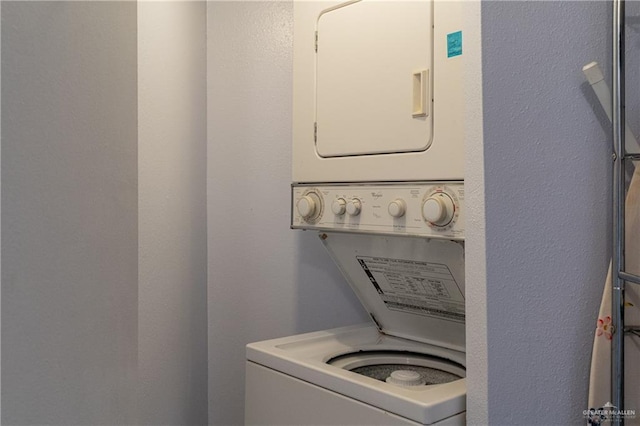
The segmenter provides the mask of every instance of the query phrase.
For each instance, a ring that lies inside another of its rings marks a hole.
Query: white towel
[[[604,289],[602,300],[596,325],[591,365],[589,397],[589,413],[587,413],[587,423],[594,425],[605,424],[611,422],[602,413],[617,409],[609,406],[611,398],[611,301],[612,283],[610,266]],[[626,200],[626,230],[625,234],[626,244],[626,271],[635,274],[640,274],[640,164],[638,164],[632,177]],[[635,410],[635,418],[629,413],[622,413],[626,425],[640,425],[640,337],[632,334],[625,334],[625,393],[624,410]],[[640,285],[627,283],[625,289],[625,326],[640,326]]]

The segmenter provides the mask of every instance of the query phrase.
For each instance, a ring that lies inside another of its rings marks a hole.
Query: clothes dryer
[[[318,1],[294,1],[293,162],[293,183],[324,182],[350,182],[460,180],[464,179],[464,34],[461,1],[402,0],[384,1],[374,0],[357,0],[344,2]]]
[[[351,0],[346,2],[294,1],[293,163],[291,193],[291,228],[315,231],[370,316],[372,323],[249,344],[247,348],[245,418],[248,425],[386,425],[465,424],[465,377],[464,172],[464,53],[463,2],[454,1]]]

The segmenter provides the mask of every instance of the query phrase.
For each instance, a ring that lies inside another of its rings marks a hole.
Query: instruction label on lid
[[[426,316],[457,322],[465,322],[465,305],[464,296],[447,265],[436,263],[376,257],[357,256],[357,260],[384,303],[388,309]]]

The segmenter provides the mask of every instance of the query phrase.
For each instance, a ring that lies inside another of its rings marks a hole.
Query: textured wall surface
[[[466,2],[463,11],[465,72],[464,77],[465,101],[465,153],[466,157],[465,172],[465,203],[467,207],[465,221],[465,274],[466,320],[467,376],[467,417],[470,424],[488,424],[488,373],[486,312],[486,255],[485,232],[484,172],[483,150],[482,81],[481,2]]]
[[[609,63],[610,4],[602,2],[482,2],[484,183],[486,216],[486,310],[487,354],[468,354],[487,357],[488,422],[495,425],[538,424],[584,424],[592,339],[598,307],[609,260],[610,188],[611,148],[607,125],[581,71],[582,66],[594,60]]]
[[[292,79],[292,4],[288,2],[209,2],[208,7],[208,140],[209,292],[209,422],[215,425],[241,424],[243,417],[245,344],[249,342],[366,321],[366,315],[313,232],[293,231],[289,229],[290,214]]]
[[[137,18],[135,2],[3,2],[2,7],[2,421],[6,424],[136,424],[135,381],[140,374],[139,403],[142,423],[197,424],[206,418],[207,336],[209,423],[242,424],[245,344],[251,341],[365,321],[367,317],[313,233],[289,231],[291,116],[291,2],[210,2],[206,14],[207,60],[204,64],[204,6],[193,3],[140,4]],[[469,424],[583,424],[592,334],[608,259],[610,143],[606,121],[580,70],[589,61],[609,62],[609,4],[605,2],[482,2],[482,81],[471,73],[469,91],[476,102],[483,91],[482,121],[470,109],[467,177],[477,179],[467,183],[470,232],[467,243]],[[140,159],[136,145],[138,113],[140,117]],[[208,290],[202,285],[208,265]]]
[[[3,2],[2,9],[2,311],[2,424],[82,425],[135,423],[135,395],[137,347],[137,195],[136,4],[124,2]]]
[[[2,4],[2,262],[11,266],[2,270],[2,389],[2,424],[115,425],[137,424],[194,425],[207,424],[207,349],[206,130],[206,4],[202,2],[6,2]]]
[[[207,310],[206,167],[206,2],[138,2],[138,76],[139,230],[139,345],[138,349],[139,399],[139,424],[163,425],[201,425],[207,423]]]

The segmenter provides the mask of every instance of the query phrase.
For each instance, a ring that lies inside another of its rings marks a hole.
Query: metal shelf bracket
[[[621,272],[618,273],[619,278],[622,280],[636,284],[640,284],[640,276],[621,271]]]

